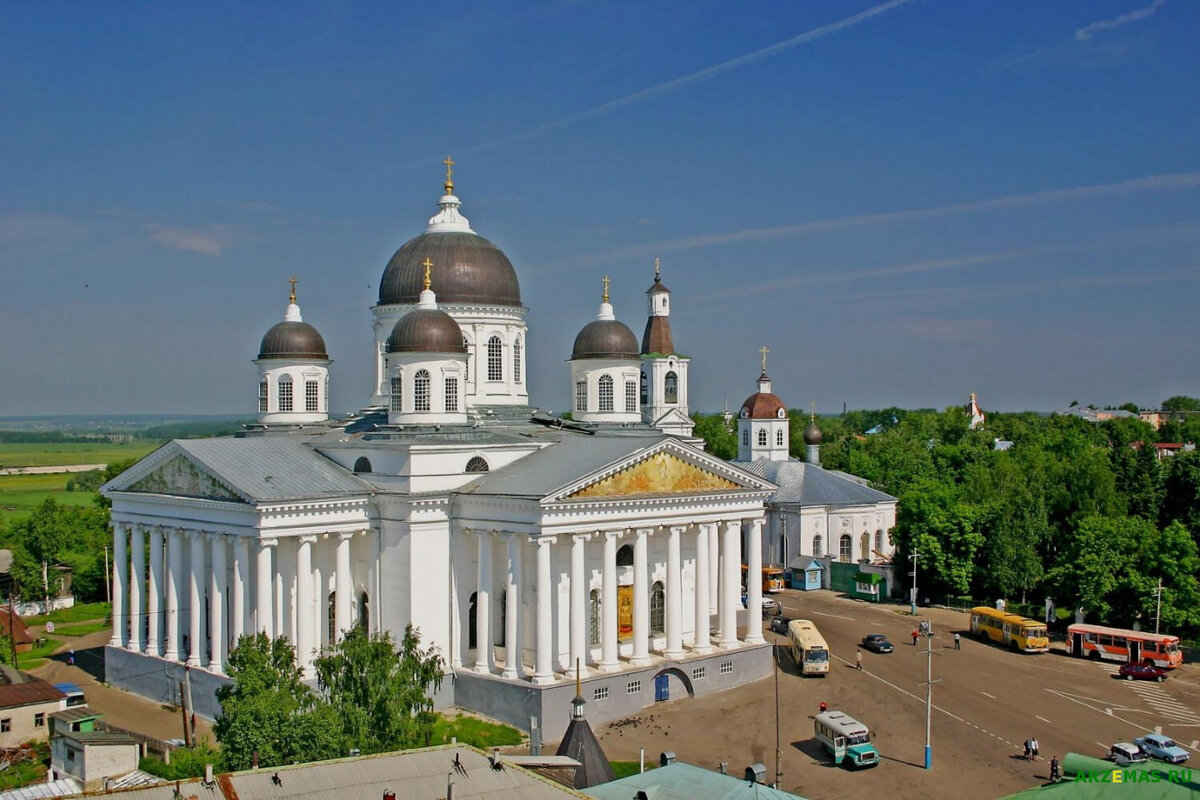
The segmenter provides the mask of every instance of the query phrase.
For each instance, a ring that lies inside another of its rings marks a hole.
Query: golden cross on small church
[[[655,269],[655,275],[657,279],[660,275],[660,269],[661,263],[660,259],[656,257],[653,262]]]
[[[609,289],[610,279],[608,275],[604,275],[602,280],[603,284],[603,291],[602,300],[605,304],[609,302]]]
[[[769,349],[764,345],[760,350],[762,358],[762,371],[764,374],[766,373],[767,355],[769,353]]]
[[[424,278],[424,289],[427,291],[431,289],[431,269],[433,265],[432,261],[427,257],[422,265],[425,269]]]
[[[290,286],[291,284],[290,298],[289,302],[293,304],[296,302],[296,286],[298,282],[294,276],[289,279]]]
[[[446,178],[445,187],[448,195],[453,188],[452,175],[452,169],[455,163],[449,154],[442,163],[446,166]]]

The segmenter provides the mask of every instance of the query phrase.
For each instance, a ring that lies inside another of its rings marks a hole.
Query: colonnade
[[[310,535],[282,538],[261,538],[216,531],[113,521],[112,637],[109,645],[223,673],[230,649],[244,633],[263,632],[269,636],[290,635],[301,667],[310,674],[313,652],[321,645],[320,612],[325,606],[323,589],[316,584],[312,550],[319,537]],[[336,589],[333,612],[336,632],[346,631],[353,623],[352,541],[358,532],[337,533],[333,571]],[[294,553],[294,575],[308,578],[296,580],[294,588],[284,585],[282,542]],[[145,553],[149,553],[148,575]]]
[[[663,528],[638,528],[553,536],[471,531],[478,547],[475,614],[476,646],[474,664],[465,665],[479,673],[491,673],[495,670],[492,632],[492,550],[496,540],[504,542],[505,658],[501,673],[506,678],[526,677],[522,657],[524,592],[523,567],[525,546],[534,548],[535,586],[533,683],[554,683],[556,654],[554,632],[555,574],[552,569],[552,547],[557,544],[569,545],[568,664],[585,674],[592,668],[605,672],[620,670],[617,551],[622,540],[633,547],[632,640],[627,665],[640,667],[651,662],[650,571],[648,553],[649,537],[663,535]],[[659,654],[667,660],[685,657],[682,547],[686,538],[692,538],[689,548],[695,555],[694,634],[687,647],[696,654],[713,652],[709,622],[714,611],[718,618],[716,648],[738,648],[737,610],[741,607],[742,523],[748,523],[746,562],[748,574],[745,643],[762,643],[761,518],[732,520],[666,528],[667,551],[664,590],[664,645]],[[589,604],[591,583],[587,568],[589,548],[602,549],[600,593],[600,659],[591,658]]]

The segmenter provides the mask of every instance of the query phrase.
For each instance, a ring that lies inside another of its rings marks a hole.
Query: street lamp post
[[[924,768],[928,770],[932,768],[931,723],[932,699],[932,685],[937,682],[932,677],[932,657],[934,653],[932,647],[932,641],[933,635],[931,631],[926,634],[927,649],[925,653],[927,660],[927,679],[923,683],[926,688],[926,716],[925,737]]]
[[[909,557],[912,561],[913,565],[912,573],[913,581],[910,600],[910,615],[916,616],[917,584],[917,561],[919,553],[914,551]]]
[[[1161,600],[1163,588],[1161,578],[1160,578],[1155,592],[1157,597],[1156,610],[1156,618],[1155,631],[1156,637],[1159,633],[1161,608]]]

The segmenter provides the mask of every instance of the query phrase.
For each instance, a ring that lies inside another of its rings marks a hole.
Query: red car
[[[1160,682],[1164,681],[1168,675],[1167,671],[1152,664],[1136,663],[1128,663],[1121,666],[1118,673],[1119,676],[1127,680],[1154,680]]]

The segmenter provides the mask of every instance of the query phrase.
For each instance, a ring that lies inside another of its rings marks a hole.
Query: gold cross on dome
[[[656,257],[653,262],[655,269],[655,274],[656,278],[660,276],[660,269],[661,263],[660,259]]]
[[[602,280],[603,284],[603,291],[602,300],[605,304],[609,302],[609,288],[610,280],[609,276],[605,275]]]
[[[432,261],[427,257],[422,265],[425,269],[424,278],[424,289],[427,291],[431,289],[431,269],[433,265]]]
[[[442,162],[446,167],[446,178],[445,187],[448,195],[453,188],[452,173],[452,169],[455,163],[449,155]]]
[[[762,358],[762,371],[765,375],[766,371],[767,355],[769,353],[769,349],[764,345],[760,350]]]
[[[291,286],[290,297],[289,302],[293,304],[296,302],[296,286],[298,282],[296,278],[293,277],[288,280]]]

